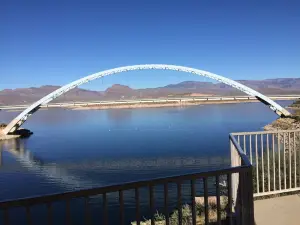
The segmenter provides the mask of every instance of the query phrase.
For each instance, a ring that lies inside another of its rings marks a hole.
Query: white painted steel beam
[[[56,98],[72,89],[77,87],[83,84],[93,80],[118,73],[131,71],[138,70],[147,70],[151,69],[164,70],[169,70],[185,72],[201,76],[207,77],[220,82],[226,84],[243,92],[251,96],[255,97],[262,102],[267,105],[276,113],[280,116],[287,116],[291,114],[278,104],[269,98],[254,90],[244,85],[232,80],[222,76],[205,71],[197,69],[181,66],[174,65],[156,64],[146,64],[144,65],[138,65],[121,67],[107,70],[90,75],[77,80],[70,83],[58,89],[51,93],[34,103],[26,109],[8,124],[6,128],[2,131],[6,134],[12,133],[16,130],[26,121],[28,117],[39,109],[43,105],[45,105]]]

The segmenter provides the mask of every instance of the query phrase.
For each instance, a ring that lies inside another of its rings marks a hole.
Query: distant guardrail
[[[177,102],[182,103],[186,102],[213,101],[237,101],[258,100],[254,97],[250,96],[235,96],[231,97],[225,96],[217,96],[215,97],[193,97],[169,98],[159,99],[161,98],[153,99],[132,99],[126,100],[126,99],[110,101],[100,101],[78,102],[71,102],[53,103],[40,106],[43,108],[52,108],[63,107],[82,106],[105,105],[128,104],[132,104],[155,103],[172,103]],[[284,95],[280,96],[268,96],[273,100],[289,100],[300,99],[300,95]],[[10,105],[8,106],[0,106],[0,110],[8,110],[25,109],[30,105]]]

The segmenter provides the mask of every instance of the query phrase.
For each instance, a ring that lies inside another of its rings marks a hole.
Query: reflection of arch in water
[[[96,79],[107,76],[123,72],[138,70],[148,70],[152,69],[159,70],[169,70],[185,72],[201,76],[207,77],[220,82],[224,84],[228,85],[249,95],[255,97],[260,101],[268,106],[276,113],[281,116],[289,116],[290,114],[287,110],[283,108],[278,104],[269,98],[258,92],[242,84],[235,81],[222,76],[198,69],[181,66],[174,65],[156,64],[146,64],[144,65],[138,65],[121,67],[107,70],[84,77],[68,84],[62,87],[51,93],[34,103],[26,109],[8,124],[6,128],[3,131],[4,134],[12,133],[16,130],[34,113],[39,110],[40,106],[46,104],[60,96],[65,93],[83,84]]]
[[[87,181],[71,175],[66,171],[70,170],[90,168],[88,170],[97,170],[102,172],[103,170],[108,169],[123,171],[129,166],[131,171],[137,171],[142,164],[142,167],[145,160],[133,160],[137,163],[134,164],[132,160],[119,160],[111,162],[104,161],[96,162],[98,165],[91,165],[90,163],[82,164],[65,164],[62,166],[44,164],[42,160],[35,156],[29,151],[25,149],[23,140],[14,139],[16,140],[6,141],[6,146],[0,142],[0,151],[1,148],[14,156],[20,163],[24,167],[38,175],[44,177],[68,190],[76,190],[104,186],[102,184]],[[162,171],[161,169],[167,166],[169,168],[173,166],[179,168],[183,165],[189,164],[190,165],[200,164],[200,165],[212,163],[228,162],[220,157],[209,157],[205,158],[201,157],[188,157],[185,162],[179,157],[171,157],[170,159],[166,158],[147,159],[145,167],[150,166],[157,167],[158,171]],[[170,200],[169,205],[171,207],[176,207],[177,203],[177,185],[173,183],[169,185],[169,196]],[[148,189],[144,188],[140,189],[140,203],[141,207],[149,207],[148,199],[149,195]],[[190,185],[189,181],[182,183],[182,200],[186,202],[190,201],[190,193],[189,189]],[[163,187],[161,186],[155,187],[156,205],[163,205],[164,200]],[[124,191],[124,199],[130,206],[134,207],[134,191]],[[108,193],[110,208],[119,204],[118,196],[118,192]],[[196,190],[201,190],[203,184],[201,180],[197,180],[196,185]],[[216,189],[210,181],[208,184],[209,192]],[[94,196],[91,200],[98,203],[98,196]]]
[[[4,150],[8,152],[15,157],[18,162],[24,167],[38,175],[42,177],[45,177],[51,181],[56,183],[65,188],[69,190],[76,190],[95,187],[96,186],[101,186],[101,184],[89,181],[83,180],[78,177],[72,175],[68,173],[68,171],[60,167],[55,164],[46,164],[40,159],[36,157],[29,151],[25,149],[23,140],[15,139],[7,141],[3,142],[0,142],[0,152],[4,151]]]

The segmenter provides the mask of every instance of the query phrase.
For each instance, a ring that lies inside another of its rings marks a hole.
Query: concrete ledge
[[[19,129],[14,133],[16,134],[11,134],[7,135],[3,133],[2,129],[0,129],[0,141],[12,139],[23,137],[29,137],[32,133],[31,131],[26,129],[21,128]]]
[[[256,225],[299,225],[300,223],[300,197],[297,195],[291,195],[289,196],[277,197],[269,199],[262,200],[258,200],[254,202],[255,215],[255,219]]]
[[[21,136],[19,135],[7,135],[0,133],[0,141],[5,140],[13,139],[18,138]]]

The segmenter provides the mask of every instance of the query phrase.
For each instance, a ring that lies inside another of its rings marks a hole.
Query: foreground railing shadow
[[[252,177],[252,168],[251,164],[234,137],[230,135],[231,156],[232,166],[229,168],[211,171],[176,176],[145,180],[103,187],[27,198],[9,200],[0,202],[0,208],[2,212],[3,221],[5,225],[21,222],[23,224],[33,224],[35,220],[39,224],[76,224],[95,224],[129,224],[182,224],[186,225],[207,224],[235,224],[254,225],[253,204]],[[134,201],[134,207],[127,203]],[[145,201],[149,203],[145,209],[144,205]],[[59,208],[59,213],[53,213]],[[16,212],[19,218],[15,218]]]

